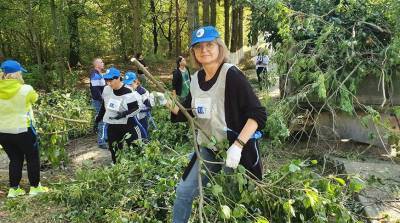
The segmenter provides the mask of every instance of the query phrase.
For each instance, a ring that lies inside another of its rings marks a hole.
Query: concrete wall
[[[354,141],[370,144],[383,148],[385,148],[389,151],[388,141],[385,137],[387,130],[379,126],[377,126],[370,120],[365,128],[361,121],[361,117],[357,117],[351,116],[345,113],[338,113],[333,117],[330,112],[325,112],[320,114],[316,120],[315,124],[315,128],[319,136],[325,139],[350,139]],[[394,117],[383,114],[382,113],[381,118],[383,122],[391,123],[393,129],[398,129],[399,127],[396,122]],[[379,134],[383,138],[381,139],[379,138]]]

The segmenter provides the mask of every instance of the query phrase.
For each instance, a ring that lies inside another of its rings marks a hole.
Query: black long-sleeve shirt
[[[132,93],[132,90],[124,85],[119,89],[117,90],[113,90],[113,93],[117,96],[121,96],[127,94]],[[127,104],[128,108],[128,113],[127,115],[139,109],[139,106],[137,101],[132,102]],[[105,112],[105,108],[104,101],[103,101],[102,105],[98,114],[96,118],[96,122],[98,122],[102,120],[104,116]],[[128,119],[128,123],[134,123],[133,117],[131,117]]]
[[[239,134],[249,118],[256,121],[258,125],[258,130],[264,129],[267,116],[266,109],[261,104],[259,100],[253,91],[251,86],[242,72],[237,67],[233,66],[227,72],[225,91],[225,100],[224,104],[225,110],[225,120],[228,128],[233,130]],[[198,80],[200,88],[204,91],[209,90],[217,81],[222,65],[222,63],[213,78],[205,82],[205,71],[201,69],[198,73]],[[190,109],[192,98],[190,93],[187,99],[183,104],[184,107]],[[230,143],[232,143],[238,136],[232,132],[228,132],[227,136]],[[180,110],[174,120],[179,121],[186,121],[185,117]],[[192,115],[191,110],[189,110]]]

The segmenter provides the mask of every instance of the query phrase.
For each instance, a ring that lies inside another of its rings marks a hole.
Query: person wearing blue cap
[[[30,195],[35,195],[41,193],[47,192],[48,188],[40,185],[40,166],[39,151],[36,133],[33,123],[32,104],[37,101],[38,95],[34,89],[29,85],[24,84],[21,72],[27,72],[16,60],[6,60],[1,64],[1,68],[3,75],[0,79],[0,144],[4,149],[10,160],[9,169],[9,175],[10,187],[8,197],[12,198],[23,195],[26,193],[23,189],[19,187],[20,181],[22,177],[22,169],[25,158],[27,165],[28,176],[30,184]]]
[[[249,171],[251,176],[258,179],[262,179],[262,169],[257,140],[260,134],[256,131],[264,128],[266,120],[266,112],[243,73],[234,65],[228,63],[229,57],[229,52],[215,27],[208,26],[197,29],[193,33],[190,48],[191,60],[198,69],[194,74],[190,83],[190,92],[183,106],[189,110],[204,131],[208,132],[219,142],[228,141],[230,146],[227,150],[227,155],[224,168],[221,164],[203,162],[207,173],[202,176],[202,182],[205,186],[209,180],[210,175],[221,170],[231,171],[241,164]],[[186,223],[190,218],[193,200],[198,195],[199,189],[198,179],[199,163],[197,157],[194,153],[177,187],[173,211],[173,223]],[[196,139],[200,147],[200,154],[203,160],[214,162],[221,162],[216,155],[219,148],[211,146],[207,138],[201,131],[197,131]],[[178,107],[169,102],[167,105],[180,121],[186,121],[185,117]]]
[[[98,115],[96,117],[95,123],[99,123],[101,120],[108,124],[107,130],[108,140],[108,144],[112,160],[114,164],[117,162],[117,151],[123,148],[124,140],[129,146],[133,146],[134,141],[142,138],[139,127],[135,123],[134,118],[140,111],[137,98],[130,88],[129,88],[122,82],[119,69],[114,68],[109,68],[104,76],[107,85],[104,89],[102,94],[103,102]],[[130,133],[130,138],[125,136]]]
[[[132,90],[136,92],[139,97],[139,105],[140,111],[137,117],[139,124],[139,126],[142,132],[142,136],[143,138],[147,138],[149,137],[148,126],[148,118],[149,118],[152,106],[151,105],[149,99],[150,94],[149,93],[141,84],[136,74],[137,73],[131,72],[133,71],[129,71],[125,73],[124,83],[132,88]]]
[[[90,89],[92,100],[92,107],[95,109],[96,115],[98,114],[103,100],[102,95],[103,90],[106,84],[102,74],[104,67],[104,63],[101,58],[95,58],[93,61],[93,69],[90,70]],[[97,132],[97,140],[99,148],[106,149],[107,149],[107,141],[106,126],[101,120],[94,131]]]

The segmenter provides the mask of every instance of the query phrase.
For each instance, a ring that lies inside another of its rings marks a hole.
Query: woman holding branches
[[[190,50],[191,56],[195,66],[199,70],[193,75],[190,85],[190,93],[182,105],[189,110],[201,128],[212,135],[218,143],[227,140],[230,146],[227,151],[227,157],[225,163],[225,167],[235,169],[240,163],[248,170],[254,178],[262,179],[262,166],[259,154],[256,132],[264,127],[266,119],[266,110],[261,104],[242,72],[235,66],[228,63],[229,52],[216,29],[211,26],[205,26],[193,32]],[[196,154],[194,154],[177,187],[173,213],[173,223],[187,223],[191,214],[192,202],[199,192],[198,170],[199,160]],[[217,148],[207,148],[209,141],[208,137],[201,131],[197,131],[196,139],[200,149],[200,155],[208,173],[202,177],[202,185],[207,184],[210,175],[222,169],[221,161],[217,156]],[[178,107],[169,104],[169,108],[177,116],[176,120],[185,121],[185,117]]]

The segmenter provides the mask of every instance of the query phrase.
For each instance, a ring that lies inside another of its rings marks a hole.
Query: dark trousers
[[[10,160],[9,167],[9,175],[10,187],[18,187],[22,176],[22,171],[24,160],[26,158],[28,175],[30,185],[35,187],[38,186],[40,179],[40,166],[39,151],[37,142],[37,138],[31,128],[28,128],[28,132],[16,134],[0,133],[0,143],[4,149]]]
[[[141,128],[141,132],[143,138],[144,135],[148,137],[145,138],[149,138],[148,125],[148,116],[145,116],[145,117],[139,120],[139,122],[143,128],[143,131]]]
[[[117,151],[123,149],[124,142],[126,142],[128,146],[132,145],[134,141],[138,139],[138,135],[134,125],[130,123],[134,120],[130,120],[129,119],[128,124],[109,124],[107,129],[108,139],[109,149],[111,153],[111,157],[114,164],[116,163],[116,155]],[[130,136],[127,134],[128,132]]]

